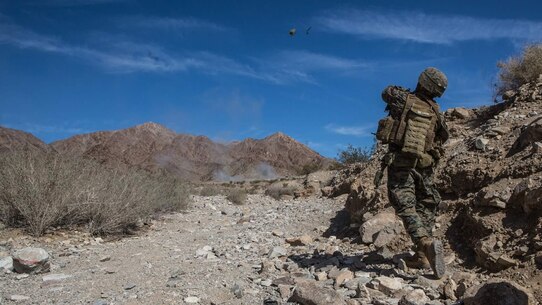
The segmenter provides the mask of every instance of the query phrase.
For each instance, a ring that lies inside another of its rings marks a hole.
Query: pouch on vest
[[[397,131],[395,141],[400,144],[401,150],[405,155],[413,157],[419,160],[427,158],[427,151],[432,148],[434,136],[434,131],[436,124],[436,116],[431,106],[412,95],[409,95],[406,102]]]
[[[407,123],[403,139],[403,143],[402,152],[421,158],[425,155],[426,138],[431,127],[432,116],[431,113],[427,113],[420,110],[417,110],[412,107],[407,115]]]
[[[396,130],[398,124],[396,120],[395,120],[390,116],[385,117],[387,118],[381,119],[378,123],[378,130],[377,128],[376,136],[377,140],[382,141],[383,144],[389,144],[392,140],[394,135],[394,131]]]

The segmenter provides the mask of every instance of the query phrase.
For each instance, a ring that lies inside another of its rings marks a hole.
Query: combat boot
[[[418,249],[423,250],[424,253],[430,264],[431,268],[433,271],[435,276],[439,279],[443,277],[445,273],[444,250],[441,241],[439,240],[428,237],[423,237],[418,243]]]
[[[412,256],[404,259],[405,263],[406,264],[408,268],[419,269],[430,269],[431,267],[430,263],[427,258],[423,249],[419,247],[417,247],[416,253]]]

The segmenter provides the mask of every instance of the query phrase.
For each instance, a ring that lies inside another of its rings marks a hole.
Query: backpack
[[[404,154],[420,159],[427,157],[426,152],[433,148],[433,144],[435,136],[435,129],[438,118],[437,114],[439,110],[437,104],[422,100],[413,94],[408,94],[400,118],[394,118],[389,115],[379,121],[376,136],[383,144],[394,144],[399,147]]]

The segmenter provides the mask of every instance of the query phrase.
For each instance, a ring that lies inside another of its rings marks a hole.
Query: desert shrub
[[[220,195],[221,193],[220,189],[218,187],[214,186],[204,186],[200,191],[199,195],[202,196],[207,197]]]
[[[327,170],[341,170],[347,167],[346,166],[346,165],[342,163],[335,160],[328,165]]]
[[[266,189],[265,194],[266,195],[271,197],[275,199],[276,200],[280,200],[283,195],[287,195],[294,196],[296,189],[296,187],[292,185],[286,183],[281,184],[272,184]]]
[[[522,52],[519,56],[512,57],[505,61],[500,61],[497,65],[500,70],[498,74],[498,80],[496,86],[496,94],[500,95],[509,90],[516,90],[525,83],[537,81],[540,74],[542,74],[542,44],[532,44],[525,46]]]
[[[141,219],[158,213],[178,211],[186,208],[188,201],[188,190],[177,180],[169,176],[161,175],[151,176],[147,173],[133,170],[128,172],[120,171],[102,171],[95,176],[100,178],[100,184],[95,182],[91,184],[92,189],[87,191],[88,195],[94,193],[94,198],[90,198],[85,203],[87,209],[83,208],[83,222],[87,223],[90,232],[94,234],[112,233],[122,231],[133,226]]]
[[[92,234],[116,233],[127,229],[142,219],[148,218],[159,212],[180,210],[188,206],[188,187],[171,177],[163,175],[153,175],[133,170],[117,170],[107,169],[92,161],[83,159],[67,158],[51,153],[40,153],[29,151],[20,151],[0,155],[0,219],[8,225],[26,227],[31,234],[39,236],[47,229],[53,226],[62,226],[72,224],[85,224]]]
[[[307,175],[311,173],[315,172],[321,169],[321,165],[318,163],[308,163],[304,165],[303,165],[299,171],[298,169],[298,174],[301,175]]]
[[[237,205],[243,205],[246,203],[247,197],[247,193],[245,190],[241,189],[233,189],[229,191],[226,197],[229,201]]]
[[[341,163],[345,165],[362,162],[368,162],[373,152],[373,149],[363,149],[360,147],[355,147],[349,143],[345,149],[338,152],[337,160]]]

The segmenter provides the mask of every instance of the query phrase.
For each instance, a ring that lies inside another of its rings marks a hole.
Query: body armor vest
[[[379,121],[379,124],[376,136],[380,140],[385,144],[394,144],[402,149],[400,150],[407,155],[411,155],[417,159],[421,159],[427,157],[427,152],[433,148],[435,137],[435,131],[438,117],[437,116],[439,109],[437,104],[431,101],[425,101],[412,94],[408,94],[400,119],[389,116]]]

